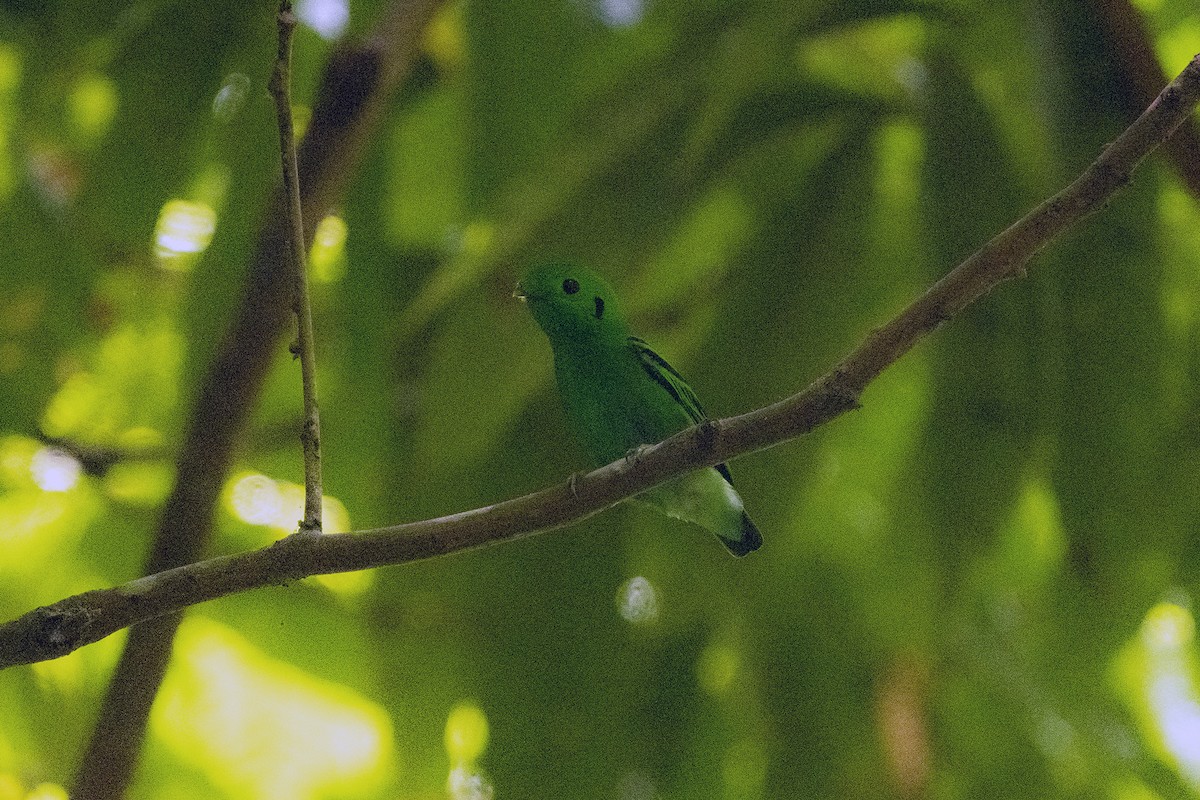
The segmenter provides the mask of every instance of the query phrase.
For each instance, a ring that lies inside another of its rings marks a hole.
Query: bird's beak
[[[529,295],[519,282],[515,286],[512,296],[522,302],[526,301]]]

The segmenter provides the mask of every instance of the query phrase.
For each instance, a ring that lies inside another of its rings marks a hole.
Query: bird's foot
[[[628,450],[625,455],[625,461],[636,465],[643,453],[650,449],[650,445],[642,444]]]

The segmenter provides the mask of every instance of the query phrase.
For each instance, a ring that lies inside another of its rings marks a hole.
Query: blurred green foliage
[[[1002,287],[889,370],[865,395],[863,408],[803,440],[738,460],[733,468],[767,545],[736,563],[708,535],[640,508],[625,506],[564,531],[438,561],[232,596],[191,611],[155,711],[133,797],[314,798],[557,798],[1042,797],[1170,798],[1200,795],[1200,694],[1190,597],[1198,585],[1200,212],[1163,160],[1154,160],[1109,207],[1037,258],[1029,279]],[[537,258],[573,258],[604,271],[623,294],[637,330],[684,372],[717,416],[753,409],[801,388],[927,284],[1081,169],[1137,112],[1091,5],[1081,0],[1005,3],[676,0],[465,0],[447,5],[425,36],[423,55],[312,260],[330,528],[364,528],[463,510],[557,482],[584,463],[557,410],[547,344],[509,292],[520,270]],[[274,50],[273,3],[69,2],[0,5],[0,611],[6,619],[71,593],[130,580],[141,566],[196,387],[234,304],[279,163],[267,79]],[[120,635],[57,661],[0,674],[0,799],[64,797],[121,642]],[[219,511],[221,553],[264,545],[299,518],[299,372],[282,348]],[[381,2],[302,2],[294,94],[302,121],[338,25],[312,15],[346,9],[350,34],[368,32]],[[1200,48],[1200,16],[1185,3],[1138,2],[1168,74]]]

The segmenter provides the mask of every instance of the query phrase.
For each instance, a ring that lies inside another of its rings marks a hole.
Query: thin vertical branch
[[[288,220],[287,248],[294,281],[293,309],[297,318],[298,337],[295,351],[299,358],[301,368],[304,414],[301,436],[305,478],[305,502],[304,517],[300,525],[301,531],[320,532],[322,525],[322,491],[319,412],[316,394],[315,361],[311,307],[308,288],[304,230],[290,95],[292,36],[296,23],[290,0],[281,0],[278,16],[278,53],[269,88],[275,100],[279,129],[283,182]]]
[[[197,393],[176,463],[176,482],[163,510],[143,573],[149,575],[202,559],[212,535],[214,511],[239,438],[257,398],[288,322],[287,298],[290,279],[284,257],[288,238],[283,190],[271,196],[248,269],[246,283],[229,326]],[[320,219],[341,199],[367,148],[376,138],[385,108],[419,56],[421,33],[445,0],[390,0],[367,38],[341,45],[327,65],[299,151],[301,198],[307,220]],[[91,739],[86,745],[69,795],[75,800],[116,800],[124,796],[134,774],[150,710],[168,665],[180,614],[168,614],[133,626],[100,708]],[[305,224],[305,242],[313,237],[313,224]]]

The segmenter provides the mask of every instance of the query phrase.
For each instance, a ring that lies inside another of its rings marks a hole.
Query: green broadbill
[[[569,264],[551,264],[533,268],[517,285],[514,295],[526,302],[535,319],[549,339],[553,351],[555,375],[568,420],[596,467],[615,461],[640,445],[656,443],[707,418],[698,400],[684,379],[642,340],[632,335],[607,282],[591,271]],[[715,467],[696,471],[639,495],[638,499],[654,505],[668,515],[700,525],[715,534],[735,556],[743,556],[761,546],[761,535],[746,513],[724,463]]]

